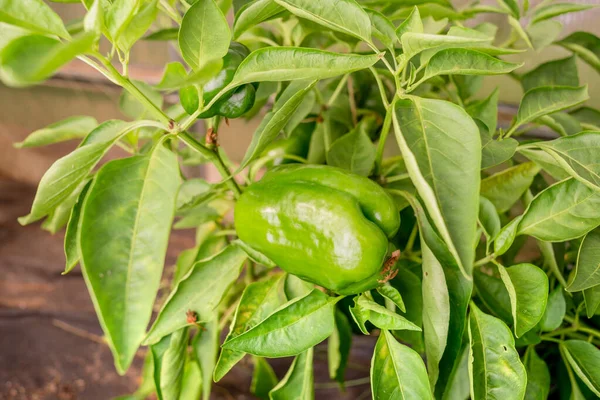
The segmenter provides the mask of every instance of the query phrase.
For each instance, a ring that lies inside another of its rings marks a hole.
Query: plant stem
[[[204,146],[188,133],[186,132],[181,132],[178,136],[185,144],[197,151],[211,161],[216,167],[229,188],[234,194],[235,198],[238,198],[241,194],[241,190],[240,188],[231,175],[229,170],[224,163],[217,151],[213,151]]]
[[[390,177],[386,177],[385,180],[386,183],[391,183],[403,180],[410,179],[410,175],[407,173],[403,173],[405,174],[401,174]]]
[[[411,253],[418,231],[418,226],[419,225],[415,224],[412,230],[408,239],[407,244],[403,252],[408,254]]]
[[[479,260],[474,263],[474,267],[476,267],[484,265],[495,259],[496,255],[493,253]]]
[[[386,141],[390,131],[392,120],[393,106],[387,105],[386,113],[381,131],[380,137],[377,146],[375,164],[375,175],[380,175],[383,159],[383,155],[385,148]]]
[[[114,82],[121,86],[139,101],[161,122],[168,126],[172,120],[162,110],[145,96],[128,78],[124,76],[114,67],[110,61],[97,52],[93,56],[100,61],[107,70],[108,74],[112,77],[113,82]]]
[[[341,92],[343,90],[347,80],[348,80],[349,74],[345,74],[340,81],[328,101],[327,104],[328,107],[332,105],[335,101]]]
[[[365,377],[363,378],[359,378],[345,381],[343,386],[348,387],[359,386],[364,385],[370,383],[370,377]],[[315,389],[328,389],[337,388],[340,384],[337,382],[326,382],[322,383],[315,383],[314,385]]]

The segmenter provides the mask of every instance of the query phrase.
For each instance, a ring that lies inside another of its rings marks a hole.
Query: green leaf
[[[539,173],[540,167],[532,162],[527,162],[507,169],[497,173],[481,181],[481,195],[491,201],[500,213],[507,212],[531,185],[535,176]]]
[[[158,0],[148,0],[140,3],[137,9],[131,18],[121,30],[117,38],[113,38],[118,47],[124,52],[128,52],[137,40],[138,41],[150,27],[156,18],[158,11]]]
[[[103,166],[96,176],[82,207],[79,234],[82,271],[102,327],[115,357],[116,366],[119,373],[124,373],[130,364],[145,334],[146,327],[151,317],[153,303],[159,286],[180,179],[176,156],[159,142],[152,151],[144,155],[112,161]],[[99,241],[103,241],[104,245],[98,246]]]
[[[190,271],[179,283],[169,296],[144,341],[145,344],[151,344],[156,342],[166,335],[189,324],[186,314],[191,311],[197,315],[197,322],[209,321],[212,316],[213,311],[218,305],[228,289],[238,277],[242,266],[247,258],[245,252],[236,246],[228,246],[220,253],[208,259],[196,262]],[[197,288],[204,288],[202,291]]]
[[[557,3],[553,4],[550,4],[543,7],[536,8],[531,20],[531,23],[534,23],[552,18],[561,15],[569,13],[584,11],[589,9],[594,8],[594,5],[588,4],[564,3]]]
[[[64,246],[66,265],[63,274],[70,272],[80,260],[79,237],[79,226],[81,211],[87,193],[93,181],[89,181],[85,186],[77,198],[77,200],[71,211],[65,235]]]
[[[60,17],[46,4],[41,0],[0,0],[0,22],[5,22],[9,24],[21,27],[31,31],[49,35],[56,35],[63,38],[68,38],[70,37]]]
[[[475,400],[496,398],[509,399],[522,399],[525,393],[527,378],[525,369],[519,358],[519,355],[515,348],[515,342],[512,334],[507,326],[500,320],[484,313],[472,303],[468,329],[469,333],[471,362],[469,366],[469,373],[471,381],[471,398]]]
[[[283,7],[275,2],[275,0],[255,0],[248,3],[238,11],[236,11],[235,20],[233,27],[233,38],[236,39],[243,33],[256,25],[273,18],[286,11]]]
[[[568,340],[560,344],[566,358],[573,370],[581,380],[596,396],[600,396],[600,350],[590,343],[580,340]]]
[[[520,11],[519,6],[516,0],[497,0],[497,2],[501,7],[506,9],[512,16],[516,18],[520,18]]]
[[[115,0],[111,5],[110,2],[106,12],[105,21],[109,36],[115,44],[118,41],[122,33],[127,27],[133,18],[141,2],[134,0]]]
[[[191,68],[195,70],[200,68],[207,62],[214,59],[219,59],[225,56],[228,50],[231,38],[231,33],[226,19],[214,0],[198,0],[189,9],[186,13],[181,23],[178,40],[181,53],[184,59]]]
[[[94,129],[76,150],[56,161],[46,172],[40,181],[30,214],[19,219],[20,224],[28,224],[38,220],[49,214],[73,192],[88,175],[105,154],[120,137],[131,130],[145,126],[155,126],[152,121],[139,121],[128,124],[112,121],[107,121]]]
[[[509,250],[515,239],[518,233],[518,229],[523,216],[518,216],[512,220],[500,230],[500,231],[494,239],[494,253],[499,256],[505,253]]]
[[[469,347],[467,342],[459,354],[459,358],[455,368],[449,381],[443,396],[443,400],[465,400],[469,399],[470,393],[469,370]]]
[[[423,304],[421,280],[415,273],[406,268],[400,268],[397,277],[390,282],[401,294],[408,310],[404,313],[400,312],[404,317],[418,326],[422,326],[422,312]],[[416,331],[395,331],[394,334],[398,339],[410,346],[416,351],[420,353],[424,353],[424,342],[422,332]]]
[[[555,43],[571,51],[592,67],[597,71],[600,71],[600,38],[593,34],[588,32],[576,32]]]
[[[471,270],[474,256],[473,247],[478,214],[479,194],[479,176],[481,153],[481,144],[478,130],[474,122],[463,109],[449,102],[422,98],[414,98],[397,102],[394,115],[394,126],[397,140],[406,163],[408,171],[437,229],[457,260],[464,274],[469,275]]]
[[[470,116],[481,121],[486,126],[490,141],[497,128],[498,110],[498,103],[499,91],[496,87],[493,92],[485,99],[471,103],[466,109]],[[485,148],[486,143],[481,142],[484,148]]]
[[[495,237],[499,232],[501,228],[501,224],[497,209],[491,201],[486,198],[482,196],[480,197],[479,216],[479,223],[482,227],[487,237],[491,239]]]
[[[284,290],[287,300],[291,300],[299,297],[303,297],[308,294],[314,289],[314,285],[301,279],[294,275],[290,274],[286,274],[284,285]]]
[[[265,255],[262,253],[252,248],[244,242],[238,239],[231,243],[233,243],[243,249],[251,260],[259,264],[261,264],[267,267],[272,268],[277,265]]]
[[[277,384],[277,378],[270,364],[262,357],[253,357],[254,369],[250,388],[250,392],[260,399],[269,399],[269,393]]]
[[[558,133],[561,136],[566,136],[573,135],[582,131],[582,128],[580,123],[576,118],[565,112],[559,112],[544,116],[535,121],[535,122],[546,126]]]
[[[185,366],[182,379],[182,386],[180,395],[179,400],[198,400],[201,396],[202,380],[200,368],[197,362],[189,358]]]
[[[36,84],[43,81],[51,76],[61,67],[77,56],[90,50],[95,40],[95,35],[91,33],[86,33],[69,42],[62,42],[46,36],[34,35],[22,36],[10,42],[0,53],[0,66],[2,70],[1,76],[2,80],[6,85],[14,87],[21,87]]]
[[[493,75],[510,73],[524,64],[518,64],[506,62],[479,51],[468,49],[453,48],[441,50],[431,57],[428,63],[423,76],[419,82],[423,82],[435,76],[444,75]]]
[[[378,293],[387,299],[393,302],[402,312],[406,312],[406,308],[401,295],[399,291],[388,283],[378,287],[377,290]]]
[[[119,107],[123,114],[133,119],[141,118],[147,115],[148,111],[147,107],[127,90],[123,90],[119,100]],[[133,85],[158,108],[162,108],[164,100],[161,94],[154,88],[145,82],[136,80],[132,80]]]
[[[285,47],[270,47],[259,49],[253,52],[239,65],[230,87],[238,86],[246,83],[268,81],[307,80],[317,80],[329,78],[368,68],[380,59],[379,54],[367,55],[347,54],[335,53],[307,48]]]
[[[269,357],[283,357],[297,355],[321,342],[333,332],[335,324],[334,317],[334,306],[337,299],[330,298],[320,291],[316,289],[301,298],[295,299],[283,305],[260,323],[242,334],[225,342],[222,348],[241,351],[260,356]]]
[[[345,314],[338,310],[335,310],[335,328],[328,340],[328,366],[330,378],[336,381],[343,386],[345,379],[345,373],[348,362],[352,341],[352,329],[348,320]]]
[[[520,21],[512,16],[508,15],[508,21],[511,26],[519,37],[524,41],[529,48],[533,48],[533,45],[530,39],[528,34],[523,28],[521,25]]]
[[[93,32],[96,36],[99,39],[103,29],[104,29],[104,10],[102,4],[102,0],[94,0],[92,4],[89,8],[84,18],[83,22],[84,30],[87,32]]]
[[[505,268],[502,266],[498,266],[501,278],[509,294],[514,325],[514,330],[516,337],[520,337],[537,325],[543,316],[545,311],[548,298],[548,278],[544,271],[532,264],[524,263]]]
[[[280,5],[288,10],[296,16],[310,20],[331,29],[357,38],[367,42],[371,42],[371,23],[368,15],[356,1],[352,0],[323,0],[316,2],[309,0],[274,0]]]
[[[423,24],[421,20],[419,10],[416,5],[412,10],[409,16],[400,24],[396,30],[396,35],[401,41],[402,35],[409,32],[418,33],[423,33],[424,31]]]
[[[555,184],[544,190],[535,197],[524,214],[518,229],[518,234],[529,235],[541,240],[553,242],[575,239],[584,235],[600,224],[600,217],[597,211],[600,206],[600,193],[572,178]]]
[[[597,312],[600,305],[600,285],[598,285],[583,291],[583,294],[586,307],[586,314],[588,318],[592,318]]]
[[[423,301],[423,326],[428,374],[431,387],[435,387],[436,382],[439,374],[439,363],[442,358],[447,342],[450,318],[450,311],[449,296],[443,269],[440,263],[424,242],[421,243],[422,255],[422,265],[423,275],[422,279]]]
[[[359,314],[362,319],[370,321],[372,324],[381,329],[396,330],[408,330],[419,331],[422,329],[402,316],[393,312],[364,296],[360,296],[356,302],[355,309]]]
[[[179,28],[164,28],[166,29],[161,29],[153,32],[145,36],[142,40],[153,41],[164,41],[177,40],[179,33]]]
[[[507,324],[511,324],[513,320],[510,299],[510,297],[505,285],[500,277],[499,269],[494,266],[485,266],[474,270],[474,281],[478,296],[478,298],[485,307],[491,314],[499,318]]]
[[[357,128],[345,135],[344,135],[333,142],[326,156],[328,165],[334,166],[345,169],[355,174],[363,176],[369,176],[374,164],[376,156],[376,150],[371,140],[363,130]]]
[[[596,130],[600,130],[600,112],[596,109],[589,107],[584,106],[570,112],[570,115],[579,121],[585,129]]]
[[[520,147],[518,150],[520,153],[538,165],[546,172],[555,179],[560,181],[569,178],[569,174],[562,169],[557,163],[553,156],[541,150],[536,150],[532,148],[528,147]]]
[[[545,313],[540,321],[539,325],[542,331],[552,331],[561,326],[566,312],[566,303],[562,292],[564,288],[557,286],[549,295]]]
[[[182,382],[182,378],[187,356],[187,349],[189,333],[187,328],[183,328],[165,337],[159,342],[149,347],[154,361],[154,380],[158,398],[162,400],[179,398]]]
[[[313,353],[313,348],[309,348],[308,350],[296,356],[284,378],[275,386],[269,394],[269,398],[273,400],[285,400],[289,399],[308,400],[314,400]]]
[[[404,52],[403,57],[407,60],[424,51],[432,49],[441,50],[447,48],[454,48],[469,47],[480,44],[488,43],[489,39],[447,35],[440,35],[411,32],[407,32],[402,35],[401,41]]]
[[[537,354],[533,346],[529,346],[526,351],[523,361],[527,374],[527,385],[524,400],[546,400],[550,391],[551,377],[547,364]]]
[[[542,116],[566,109],[577,105],[589,99],[587,86],[577,87],[571,87],[555,86],[553,87],[542,87],[531,89],[526,93],[521,101],[515,122],[512,129],[513,130],[524,124],[532,121]]]
[[[600,147],[600,132],[587,131],[575,135],[564,137],[551,141],[538,143],[539,147],[552,155],[562,169],[570,175],[584,184],[588,185],[591,189],[600,190],[600,166],[598,154]]]
[[[214,372],[219,348],[219,339],[220,333],[218,313],[214,311],[211,317],[201,328],[194,339],[192,346],[200,367],[202,379],[202,400],[209,400],[211,392],[213,372]]]
[[[563,27],[561,22],[554,20],[545,20],[529,25],[527,28],[527,33],[532,43],[534,50],[539,52],[551,44],[559,37]]]
[[[374,351],[371,366],[371,386],[373,398],[378,400],[405,399],[434,399],[428,381],[427,371],[420,355],[410,348],[396,341],[390,332],[383,330],[380,334]]]
[[[13,144],[15,148],[20,148],[37,147],[85,137],[88,133],[96,127],[98,123],[95,118],[87,116],[74,116],[51,124],[44,128],[35,131],[28,135],[26,139],[21,142]]]
[[[568,292],[574,292],[589,289],[600,284],[600,229],[595,229],[587,234],[582,240],[578,255],[576,269],[572,279],[567,288]]]
[[[377,11],[369,9],[365,9],[365,10],[371,21],[371,29],[373,37],[377,39],[394,55],[394,48],[395,44],[398,40],[394,26],[390,20],[384,15]]]
[[[534,69],[521,76],[521,83],[525,92],[538,87],[549,86],[570,86],[574,87],[579,86],[579,77],[577,69],[576,58],[572,56],[562,59],[549,61],[540,65]]]
[[[279,307],[285,300],[281,290],[282,275],[278,276],[273,276],[261,281],[254,282],[247,286],[241,297],[232,322],[226,341],[243,333],[256,325]],[[214,373],[214,380],[219,381],[244,357],[245,353],[233,350],[223,349],[219,357]]]
[[[317,81],[299,81],[291,83],[278,100],[272,110],[263,119],[253,135],[252,141],[247,149],[238,171],[243,170],[246,166],[263,152],[269,143],[276,139],[279,134],[284,128],[301,104],[307,94],[312,90]]]

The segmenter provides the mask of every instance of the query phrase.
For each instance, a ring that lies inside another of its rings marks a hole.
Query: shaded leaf
[[[267,360],[261,357],[253,357],[254,369],[250,388],[250,392],[260,399],[269,399],[269,394],[277,384],[277,378],[272,368]]]
[[[283,12],[285,12],[285,8],[275,2],[275,0],[257,0],[248,2],[244,7],[236,11],[235,20],[233,27],[233,38],[236,39],[243,33],[252,27],[279,15]]]
[[[566,359],[573,370],[581,380],[596,396],[600,396],[600,350],[590,343],[580,340],[568,340],[560,344]]]
[[[220,333],[218,313],[214,311],[211,317],[201,328],[196,335],[192,344],[194,352],[200,368],[201,373],[202,391],[202,400],[209,400],[211,392],[213,372],[217,361],[217,357],[219,349],[219,339]]]
[[[481,195],[491,201],[500,213],[507,212],[531,185],[535,176],[539,173],[540,167],[532,162],[527,162],[507,169],[497,173],[481,181]]]
[[[64,246],[66,265],[63,274],[70,272],[80,260],[79,237],[79,226],[81,211],[87,193],[93,181],[89,181],[80,193],[74,206],[71,212],[65,235]]]
[[[269,398],[273,400],[285,400],[289,399],[308,400],[314,400],[313,353],[313,348],[310,348],[297,356],[292,363],[288,371],[281,381],[275,386],[269,394]]]
[[[363,176],[369,176],[374,164],[376,156],[376,151],[375,147],[365,132],[361,129],[355,129],[333,142],[326,156],[328,165],[334,166],[345,169],[355,174]]]
[[[567,288],[568,292],[574,292],[589,289],[600,284],[600,229],[595,229],[587,234],[583,239],[579,250],[575,273]]]
[[[521,83],[525,92],[538,87],[551,86],[570,86],[574,87],[579,86],[579,78],[577,69],[576,58],[572,56],[567,58],[557,60],[553,60],[542,64],[521,76]]]
[[[330,378],[338,382],[343,385],[345,378],[345,373],[347,365],[352,342],[352,329],[348,320],[345,314],[338,310],[335,310],[335,328],[328,340],[328,366]]]
[[[154,380],[158,398],[162,400],[179,398],[181,390],[183,373],[187,357],[187,349],[189,333],[187,328],[183,328],[163,338],[162,340],[150,347],[154,363]]]
[[[545,361],[538,356],[533,346],[529,346],[525,354],[523,361],[527,374],[527,385],[524,400],[546,400],[550,391],[550,385],[551,381],[550,372]]]
[[[552,331],[561,326],[566,312],[566,304],[563,293],[562,294],[563,289],[561,286],[557,286],[554,290],[550,292],[545,312],[539,324],[541,331]]]
[[[531,22],[534,23],[555,17],[564,14],[588,10],[594,7],[593,5],[589,4],[563,3],[557,3],[553,4],[550,4],[543,7],[536,8],[532,18]]]
[[[263,152],[268,144],[272,142],[279,134],[287,124],[306,96],[312,89],[317,81],[300,81],[290,84],[284,93],[286,97],[282,96],[276,103],[272,110],[265,116],[256,130],[249,146],[238,170],[239,172]]]

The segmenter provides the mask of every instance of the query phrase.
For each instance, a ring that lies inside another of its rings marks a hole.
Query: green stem
[[[375,166],[375,174],[377,175],[381,174],[382,163],[383,161],[383,156],[388,135],[390,131],[392,120],[392,114],[395,107],[388,105],[381,132],[377,147],[376,153]]]
[[[401,174],[385,178],[385,183],[392,183],[408,179],[410,179],[410,175],[407,173],[403,173],[405,174]]]
[[[474,263],[474,267],[476,267],[484,265],[495,259],[496,255],[493,253],[479,260]]]
[[[328,107],[332,105],[335,101],[341,92],[343,90],[347,80],[348,80],[349,74],[345,74],[340,81],[331,96],[327,103]]]
[[[415,242],[418,231],[418,226],[419,225],[415,224],[411,232],[406,246],[404,250],[404,253],[411,253],[413,247]]]
[[[388,108],[389,104],[386,93],[385,88],[381,79],[375,68],[371,66],[369,69],[371,71],[378,86],[382,100],[383,103],[386,109]]]
[[[145,106],[154,116],[156,118],[163,123],[168,126],[172,119],[166,115],[162,110],[145,96],[128,78],[124,76],[113,66],[111,62],[100,54],[97,53],[93,56],[101,62],[114,82],[121,86]]]
[[[225,181],[225,183],[234,194],[237,199],[241,194],[241,190],[237,183],[233,178],[229,170],[224,163],[217,151],[212,151],[199,142],[187,132],[181,132],[178,136],[185,144],[197,151],[211,161],[215,166]]]

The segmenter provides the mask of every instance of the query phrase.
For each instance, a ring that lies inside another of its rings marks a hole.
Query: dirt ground
[[[35,192],[35,187],[0,179],[0,400],[44,400],[48,399],[71,400],[77,399],[102,400],[133,392],[138,384],[144,350],[140,351],[133,366],[125,376],[121,377],[115,371],[109,349],[102,341],[102,334],[82,277],[78,268],[65,276],[60,275],[64,267],[63,232],[53,235],[41,230],[38,224],[23,227],[18,224],[16,217],[27,214]],[[370,399],[369,384],[364,382],[348,388],[346,393],[342,393],[328,380],[326,346],[317,347],[315,367],[316,399]],[[214,388],[212,399],[253,399],[248,392],[253,368],[248,361],[238,366]],[[360,379],[368,376],[374,337],[356,337],[346,379]],[[172,265],[179,251],[194,245],[192,231],[174,231],[170,243],[166,266]],[[271,362],[279,378],[284,375],[291,359],[278,359]]]

